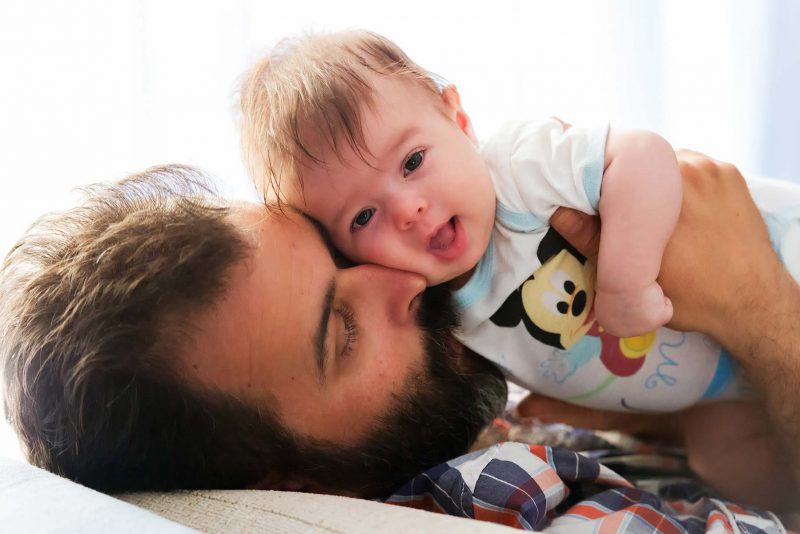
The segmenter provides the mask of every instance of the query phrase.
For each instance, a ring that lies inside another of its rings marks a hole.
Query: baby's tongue
[[[430,242],[430,249],[445,249],[449,247],[453,241],[455,236],[455,231],[452,218],[448,223],[443,226],[433,237]]]

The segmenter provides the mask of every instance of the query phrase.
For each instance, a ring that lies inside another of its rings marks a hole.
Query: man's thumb
[[[599,251],[600,233],[600,222],[599,218],[569,208],[559,207],[550,219],[550,225],[563,237],[582,254],[594,262]]]
[[[631,425],[630,414],[593,409],[576,405],[541,395],[531,393],[517,405],[515,412],[518,417],[527,418],[535,418],[546,423],[563,423],[571,426],[601,430],[623,429]]]

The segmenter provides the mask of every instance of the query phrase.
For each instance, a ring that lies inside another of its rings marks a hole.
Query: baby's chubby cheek
[[[407,264],[408,252],[405,248],[398,244],[394,247],[390,238],[378,235],[368,238],[370,242],[363,242],[358,244],[358,246],[352,246],[345,250],[345,255],[352,257],[354,262],[358,264],[375,264],[391,268],[397,268],[401,265],[405,266]],[[367,239],[362,239],[362,241],[367,241]],[[380,234],[378,231],[373,233]]]
[[[351,239],[332,238],[334,246],[346,259],[356,265],[372,264],[417,274],[425,277],[428,281],[440,277],[441,273],[435,272],[437,269],[427,248],[422,244],[416,242],[412,243],[396,239],[393,234],[372,230],[365,230]],[[369,231],[371,235],[364,235]]]

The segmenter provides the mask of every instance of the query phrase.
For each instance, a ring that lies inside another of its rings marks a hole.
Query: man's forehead
[[[242,202],[230,205],[229,219],[253,246],[250,258],[229,273],[227,290],[211,308],[200,313],[196,320],[197,331],[202,333],[185,356],[185,363],[192,374],[205,384],[238,395],[245,390],[261,402],[273,393],[274,382],[262,381],[258,387],[256,377],[271,377],[275,364],[282,367],[287,374],[287,361],[274,359],[274,354],[288,354],[295,348],[296,334],[311,337],[311,328],[303,334],[304,319],[316,317],[318,307],[314,300],[295,299],[299,286],[306,295],[314,270],[303,266],[318,265],[325,260],[325,249],[321,246],[322,240],[311,221],[295,210],[274,211],[255,203]],[[299,260],[292,260],[295,244]],[[294,373],[299,373],[305,368],[298,366]],[[304,245],[316,241],[312,249]],[[285,358],[292,361],[302,361],[296,358]]]
[[[301,214],[295,209],[287,205],[267,204],[259,204],[247,201],[241,201],[231,204],[229,214],[230,221],[241,231],[258,233],[283,232],[307,232],[309,229]]]
[[[252,244],[257,247],[264,245],[264,238],[275,232],[297,236],[302,239],[317,239],[323,244],[331,258],[335,258],[337,254],[331,239],[324,227],[316,220],[297,209],[286,205],[265,205],[242,201],[231,205],[229,217],[233,223],[250,239]]]

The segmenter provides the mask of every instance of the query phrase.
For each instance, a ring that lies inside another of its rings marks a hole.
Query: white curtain
[[[281,36],[311,29],[323,31],[365,26],[396,40],[420,64],[456,83],[479,135],[487,135],[507,119],[556,115],[572,123],[610,121],[612,125],[653,129],[676,145],[694,148],[736,163],[747,172],[800,180],[800,156],[793,129],[800,121],[800,108],[794,100],[800,92],[800,39],[795,31],[800,18],[800,4],[790,0],[677,0],[644,2],[637,0],[446,2],[419,0],[381,4],[353,0],[274,2],[255,0],[204,2],[185,0],[48,1],[4,0],[0,5],[0,253],[5,253],[29,223],[44,211],[64,207],[74,200],[73,189],[82,184],[117,178],[160,162],[194,163],[217,176],[226,192],[243,198],[254,194],[240,162],[235,122],[235,92],[239,74]],[[0,430],[0,454],[16,454],[13,438],[6,427]]]

